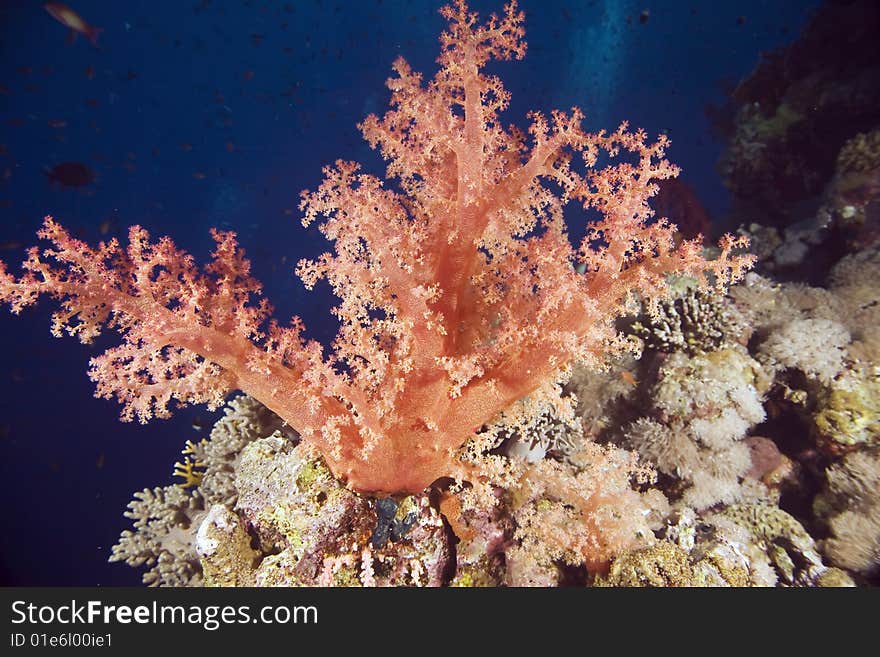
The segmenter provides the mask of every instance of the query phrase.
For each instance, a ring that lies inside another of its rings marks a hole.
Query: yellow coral
[[[827,442],[832,449],[850,449],[860,445],[880,443],[880,385],[880,378],[873,376],[855,376],[850,378],[846,386],[835,386],[824,398],[814,417],[815,428],[823,442]]]
[[[177,485],[182,488],[197,487],[201,484],[204,475],[204,470],[196,469],[206,467],[203,462],[194,460],[188,455],[183,462],[175,462],[174,467],[173,476],[181,477],[185,480]],[[188,453],[185,448],[184,454]]]

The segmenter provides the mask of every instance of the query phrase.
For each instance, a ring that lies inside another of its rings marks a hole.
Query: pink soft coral
[[[441,11],[451,24],[441,38],[440,71],[426,87],[402,58],[395,61],[390,111],[360,125],[366,139],[388,159],[388,176],[399,181],[399,193],[347,161],[325,169],[325,180],[316,191],[302,194],[306,226],[323,216],[322,233],[335,244],[335,253],[299,263],[298,272],[308,287],[325,276],[342,302],[334,309],[343,325],[327,357],[318,343],[303,340],[300,319],[283,328],[269,319],[270,310],[232,233],[214,232],[217,248],[203,274],[167,237],[151,244],[144,229],[132,227],[125,251],[115,240],[94,249],[76,240],[49,217],[39,235],[56,245],[42,252],[31,248],[22,278],[14,279],[0,263],[0,296],[16,313],[46,292],[60,299],[63,307],[54,317],[53,334],[65,331],[88,343],[106,324],[123,334],[123,343],[92,360],[91,374],[100,397],[116,396],[123,404],[122,419],[167,416],[170,399],[216,405],[233,389],[244,390],[277,413],[322,453],[333,471],[356,490],[393,493],[419,490],[452,471],[455,451],[481,426],[514,401],[538,389],[575,359],[593,360],[623,346],[612,325],[635,293],[651,301],[665,294],[667,274],[681,271],[721,285],[740,276],[752,260],[730,253],[738,242],[725,237],[717,260],[704,261],[697,239],[675,246],[674,227],[663,219],[652,221],[648,202],[660,181],[678,173],[664,158],[665,137],[649,144],[643,131],[584,132],[580,110],[531,115],[530,138],[515,128],[503,129],[498,115],[510,98],[498,79],[480,72],[488,60],[523,57],[523,16],[512,3],[482,26],[462,1]],[[599,213],[578,250],[571,249],[561,210],[572,199]],[[597,169],[600,158],[612,163]]]

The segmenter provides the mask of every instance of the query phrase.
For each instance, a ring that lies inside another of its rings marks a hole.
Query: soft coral
[[[654,221],[647,200],[657,191],[654,182],[678,173],[664,158],[665,138],[652,143],[623,124],[611,134],[583,132],[581,111],[531,114],[530,136],[501,126],[498,114],[507,107],[508,95],[497,78],[481,73],[488,60],[524,56],[522,14],[513,2],[482,26],[462,1],[441,11],[451,24],[441,38],[440,70],[427,87],[402,59],[395,61],[390,111],[381,118],[370,116],[360,126],[366,138],[388,161],[388,176],[399,181],[399,193],[347,161],[325,169],[325,180],[315,192],[303,192],[304,225],[324,217],[321,229],[336,251],[299,264],[298,272],[308,287],[325,277],[342,301],[334,310],[342,325],[328,357],[317,343],[303,341],[299,318],[284,328],[269,319],[270,310],[232,233],[215,233],[215,258],[202,274],[166,237],[152,245],[141,228],[132,228],[126,251],[113,241],[94,250],[72,238],[49,217],[40,235],[56,245],[42,254],[61,265],[53,268],[32,248],[20,280],[0,269],[0,296],[17,312],[45,292],[63,300],[53,332],[67,331],[88,342],[106,323],[124,335],[124,343],[91,361],[99,396],[117,396],[124,405],[123,419],[165,416],[170,399],[216,405],[232,389],[242,389],[277,413],[323,454],[333,471],[359,491],[394,493],[419,490],[452,471],[456,450],[481,426],[516,400],[543,387],[574,359],[594,360],[624,346],[612,326],[635,293],[650,301],[665,294],[667,274],[682,271],[720,285],[741,275],[752,259],[731,253],[738,242],[725,237],[718,259],[704,261],[697,240],[674,246],[674,227],[662,219]],[[577,251],[569,243],[561,210],[572,199],[599,214]]]

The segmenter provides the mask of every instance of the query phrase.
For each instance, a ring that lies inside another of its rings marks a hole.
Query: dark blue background
[[[140,223],[155,236],[170,234],[179,246],[203,259],[210,249],[209,226],[235,229],[282,320],[298,312],[313,335],[325,340],[332,333],[326,292],[307,293],[291,271],[298,259],[327,249],[316,230],[299,226],[298,193],[320,183],[321,167],[339,158],[359,160],[372,172],[382,172],[381,162],[360,137],[355,125],[368,113],[383,111],[388,97],[384,84],[395,56],[404,55],[414,68],[432,76],[443,22],[436,2],[395,0],[351,2],[177,1],[72,0],[69,4],[86,21],[103,29],[97,50],[81,37],[69,44],[67,30],[34,1],[2,0],[0,16],[0,256],[15,270],[46,213],[92,244]],[[204,409],[190,409],[145,426],[119,423],[116,402],[96,400],[84,370],[97,349],[49,336],[50,301],[15,318],[0,311],[0,410],[0,583],[23,585],[111,585],[139,583],[140,574],[123,565],[106,563],[110,547],[129,522],[121,515],[134,490],[172,482],[171,469],[185,440],[206,435],[193,429],[193,418],[213,419]],[[704,105],[722,102],[722,83],[739,79],[754,69],[760,52],[791,41],[817,3],[793,1],[691,2],[523,0],[529,49],[525,61],[493,65],[514,97],[506,120],[524,127],[527,110],[583,107],[589,129],[613,128],[624,118],[654,134],[666,130],[673,140],[670,154],[717,220],[722,220],[728,201],[714,167],[723,145],[711,134]],[[79,161],[94,169],[98,181],[84,189],[51,188],[43,170],[64,161]],[[500,2],[472,2],[479,12],[500,11]]]

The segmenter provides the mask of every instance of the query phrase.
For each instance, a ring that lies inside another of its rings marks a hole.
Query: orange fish
[[[74,11],[64,4],[57,2],[48,2],[43,5],[46,10],[51,16],[71,30],[71,40],[75,39],[76,33],[80,33],[84,35],[89,39],[93,46],[98,47],[97,40],[98,35],[103,29],[89,25]]]

